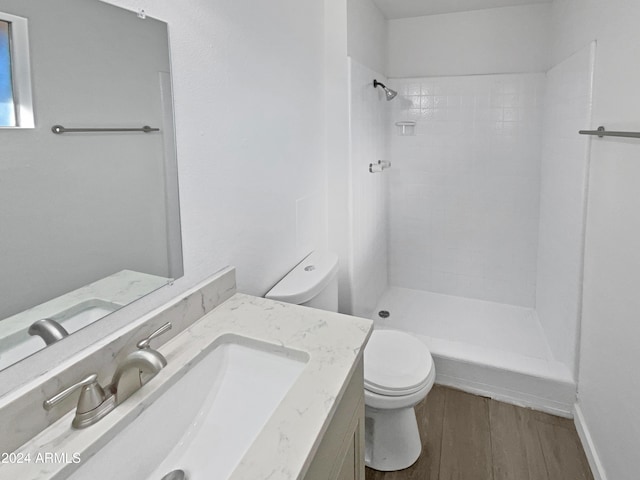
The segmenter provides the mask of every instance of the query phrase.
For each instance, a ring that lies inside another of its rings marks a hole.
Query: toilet
[[[368,467],[382,471],[395,471],[410,467],[421,454],[421,442],[414,407],[425,398],[435,382],[435,367],[430,353],[426,346],[416,337],[400,331],[375,329],[364,351],[365,425],[365,462]],[[334,252],[312,252],[266,294],[265,298],[336,312],[338,305],[338,257]]]

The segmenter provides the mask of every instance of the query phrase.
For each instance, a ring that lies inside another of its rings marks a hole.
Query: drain
[[[187,480],[186,473],[182,470],[178,469],[170,472],[165,475],[162,479],[163,480]]]
[[[381,310],[378,312],[378,316],[381,318],[385,319],[389,317],[390,316],[390,312],[386,310]]]

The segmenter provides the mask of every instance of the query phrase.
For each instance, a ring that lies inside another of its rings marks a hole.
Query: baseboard
[[[578,435],[582,444],[584,450],[592,472],[594,480],[607,480],[606,473],[597,453],[595,446],[579,404],[575,402],[574,409],[574,421]]]
[[[489,397],[496,400],[541,411],[566,418],[572,418],[574,411],[573,407],[576,400],[576,389],[574,383],[551,378],[546,378],[521,372],[507,370],[477,363],[470,363],[433,354],[436,371],[436,383],[456,388],[471,393]]]

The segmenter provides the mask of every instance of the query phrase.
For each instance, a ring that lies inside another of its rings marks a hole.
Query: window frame
[[[33,107],[33,99],[31,79],[30,56],[28,29],[28,19],[3,12],[0,11],[0,20],[10,23],[9,34],[9,41],[11,64],[13,94],[14,100],[16,119],[16,126],[0,126],[0,129],[35,128],[35,121]]]

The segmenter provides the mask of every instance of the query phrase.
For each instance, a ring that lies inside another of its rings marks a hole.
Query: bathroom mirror
[[[183,275],[167,24],[163,22],[96,0],[0,0],[0,293],[0,371],[93,322]]]

